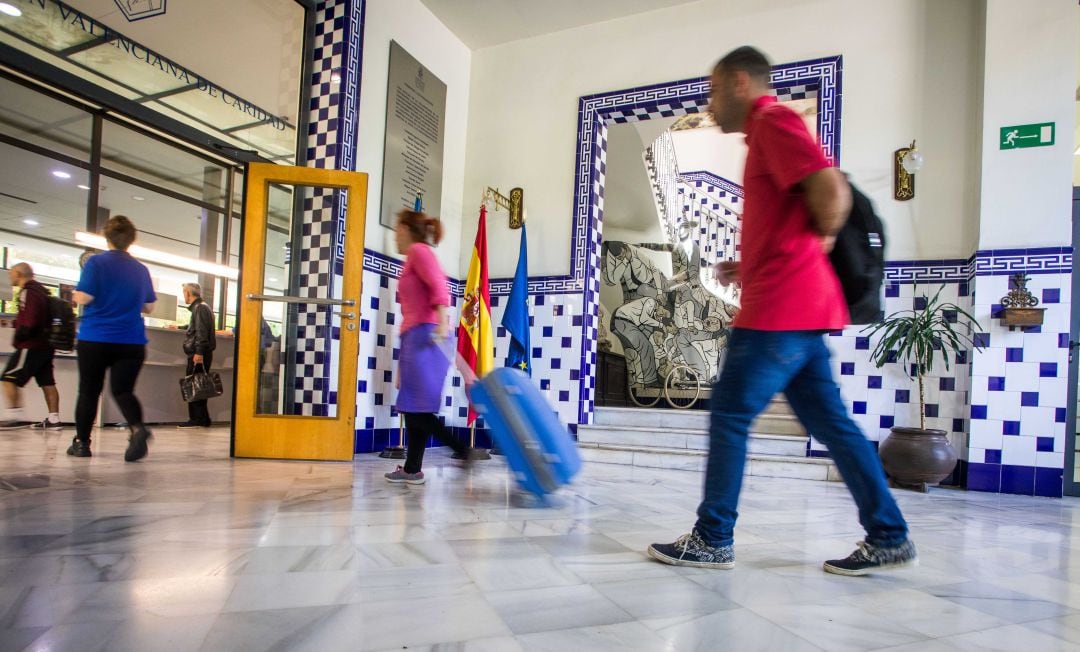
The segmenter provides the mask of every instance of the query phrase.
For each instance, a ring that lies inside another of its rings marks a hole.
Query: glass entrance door
[[[233,455],[237,457],[351,461],[354,448],[358,344],[367,187],[367,174],[361,173],[253,163],[248,165],[239,304],[239,348],[236,366]]]

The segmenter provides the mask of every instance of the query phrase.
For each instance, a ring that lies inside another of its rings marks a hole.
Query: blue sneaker
[[[878,570],[886,570],[918,565],[918,557],[917,550],[913,542],[909,540],[894,546],[876,546],[864,541],[858,542],[857,547],[848,557],[843,559],[826,561],[823,566],[824,570],[829,573],[850,576],[862,576]]]
[[[735,559],[733,545],[721,546],[710,546],[702,539],[695,529],[689,533],[678,538],[673,544],[651,544],[647,550],[649,556],[663,563],[678,566],[717,569],[732,569],[735,564]]]

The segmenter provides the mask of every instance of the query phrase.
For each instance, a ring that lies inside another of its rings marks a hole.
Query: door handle
[[[316,298],[280,295],[270,295],[250,293],[246,295],[246,299],[250,301],[279,302],[284,303],[329,306],[347,306],[351,307],[356,305],[356,300],[352,299],[339,299]]]

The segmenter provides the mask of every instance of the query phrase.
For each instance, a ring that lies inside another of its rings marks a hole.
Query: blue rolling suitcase
[[[474,406],[491,428],[493,436],[521,487],[541,498],[570,481],[581,468],[581,460],[575,444],[564,425],[560,422],[552,408],[528,375],[517,369],[505,367],[495,369],[473,385],[470,394]]]

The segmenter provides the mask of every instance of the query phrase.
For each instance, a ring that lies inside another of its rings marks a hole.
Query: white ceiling
[[[690,0],[546,0],[539,2],[532,0],[421,0],[434,14],[443,23],[471,49],[477,49],[549,33],[683,4],[690,4]]]

